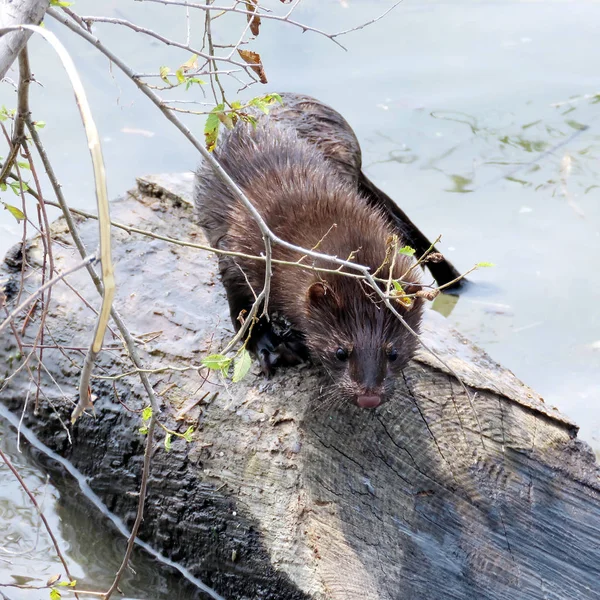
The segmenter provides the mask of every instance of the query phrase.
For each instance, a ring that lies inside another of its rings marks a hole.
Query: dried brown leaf
[[[193,54],[187,61],[180,66],[181,70],[186,73],[192,70],[196,70],[198,67],[197,55]]]
[[[418,297],[420,297],[430,301],[432,301],[439,295],[440,291],[437,289],[433,289],[431,290],[421,290],[417,291],[415,295]]]
[[[266,84],[268,81],[265,72],[261,63],[261,58],[259,54],[255,52],[248,50],[238,49],[238,52],[242,59],[251,66],[252,70],[257,74],[261,83]]]
[[[444,260],[443,254],[436,252],[433,253],[430,253],[426,258],[426,262],[438,263]]]
[[[247,20],[250,24],[250,30],[254,36],[258,36],[260,32],[261,18],[257,15],[247,14]],[[249,13],[255,13],[258,5],[258,0],[246,0],[247,9]]]

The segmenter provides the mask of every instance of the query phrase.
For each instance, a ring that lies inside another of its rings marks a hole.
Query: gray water
[[[79,590],[104,591],[110,587],[124,555],[128,532],[121,520],[111,514],[89,487],[84,477],[66,461],[41,444],[22,426],[19,438],[15,431],[19,419],[0,406],[0,448],[17,470],[42,511],[66,561]],[[61,574],[60,582],[68,579],[51,539],[25,491],[2,460],[0,464],[0,597],[12,600],[32,600],[49,597],[50,591],[11,587],[18,586],[43,587],[54,576]],[[124,600],[139,598],[190,600],[209,598],[198,590],[197,581],[185,569],[177,568],[152,550],[142,543],[143,549],[136,545],[132,554],[130,565],[119,585]],[[59,586],[59,590],[67,597],[74,597]]]
[[[595,262],[600,255],[600,93],[597,25],[600,21],[600,4],[589,1],[495,2],[406,0],[379,23],[339,39],[349,48],[346,53],[324,37],[277,23],[263,23],[261,35],[250,47],[261,53],[270,85],[254,87],[240,95],[243,99],[268,91],[295,91],[314,95],[342,112],[360,137],[368,176],[397,201],[430,238],[443,234],[441,248],[462,271],[482,260],[497,265],[470,276],[474,284],[459,297],[442,297],[434,304],[453,324],[582,427],[580,435],[600,452],[600,280]],[[79,66],[103,140],[110,196],[116,196],[133,186],[136,174],[194,169],[198,157],[189,144],[101,55],[48,20],[46,25],[60,36]],[[69,87],[58,61],[44,42],[36,40],[31,49],[32,68],[45,87],[34,86],[34,116],[48,123],[42,133],[71,205],[93,207],[93,183],[86,144]],[[178,66],[190,57],[183,51],[167,51],[137,34],[107,25],[96,26],[104,42],[140,72],[156,72],[160,65]],[[307,2],[296,11],[296,19],[330,31],[347,29],[383,12],[392,2]],[[102,14],[127,18],[182,40],[185,36],[184,10],[122,1],[102,2]],[[19,229],[8,213],[0,211],[0,254],[19,238]],[[0,476],[7,515],[26,510],[26,502],[12,503],[19,494],[0,466]],[[29,569],[51,569],[46,553],[33,553]],[[79,14],[98,14],[97,2],[79,0],[74,7]],[[0,102],[14,107],[14,94],[5,83],[0,89]],[[90,566],[89,555],[82,549],[75,559],[86,573]],[[201,137],[204,120],[190,118],[185,122]],[[11,572],[0,559],[0,583]],[[48,487],[46,505],[50,508],[57,492]],[[29,465],[32,477],[43,478],[36,466]],[[68,521],[85,536],[72,513]],[[192,31],[202,31],[198,18]]]

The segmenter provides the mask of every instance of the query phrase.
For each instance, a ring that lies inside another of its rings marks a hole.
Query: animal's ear
[[[339,303],[333,291],[329,288],[325,282],[318,281],[310,285],[306,293],[306,301],[308,309],[325,308],[335,309],[339,308]]]

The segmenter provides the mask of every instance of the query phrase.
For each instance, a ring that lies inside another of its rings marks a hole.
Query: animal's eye
[[[398,357],[398,352],[396,348],[392,347],[387,350],[387,356],[389,361],[395,361]]]
[[[335,354],[337,359],[343,362],[347,360],[349,355],[348,351],[345,349],[341,347],[337,349]]]

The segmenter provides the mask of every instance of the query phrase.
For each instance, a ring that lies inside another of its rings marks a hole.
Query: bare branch
[[[27,48],[25,46],[19,55],[19,74],[18,95],[17,108],[12,138],[10,141],[10,150],[8,155],[0,172],[0,183],[4,182],[17,156],[19,149],[24,138],[24,120],[30,111],[29,106],[29,86],[31,78]]]
[[[375,23],[383,18],[404,1],[402,0],[398,0],[397,2],[379,16],[367,22],[357,26],[337,33],[331,34],[330,38],[335,38],[355,31],[360,30],[370,25]]]
[[[10,324],[17,315],[48,289],[60,281],[65,277],[82,268],[92,264],[96,259],[96,255],[94,254],[88,256],[71,268],[48,281],[34,292],[16,308],[12,311],[9,315],[0,325],[0,333]]]
[[[49,42],[57,53],[68,75],[76,97],[78,106],[84,126],[93,165],[99,216],[100,257],[101,258],[103,286],[102,291],[102,303],[92,342],[82,370],[80,382],[80,402],[88,403],[88,395],[89,377],[94,360],[101,347],[108,322],[115,291],[114,271],[111,258],[109,205],[105,177],[104,166],[99,137],[86,96],[84,88],[71,58],[67,51],[53,33],[43,28],[35,26],[24,25],[0,29],[0,36],[10,31],[25,29],[37,32]]]
[[[7,28],[21,24],[39,24],[43,17],[49,5],[49,0],[19,0],[9,2],[3,1],[0,13],[0,28]],[[31,35],[31,31],[10,29],[14,32],[0,38],[0,79],[2,79]]]
[[[125,19],[99,16],[84,16],[80,19],[86,23],[93,23],[98,22],[114,24],[124,26],[137,32],[159,40],[166,45],[176,47],[197,55],[207,60],[214,61],[225,60],[230,63],[247,69],[246,63],[232,60],[228,57],[224,58],[205,53],[187,44],[180,43],[165,37],[158,33],[150,29],[142,27]]]
[[[6,465],[16,478],[24,491],[36,509],[52,542],[58,557],[62,564],[66,574],[70,581],[74,579],[70,573],[67,562],[62,553],[56,537],[54,535],[50,526],[34,496],[28,488],[25,482],[16,469],[8,457],[0,447],[0,456]]]

